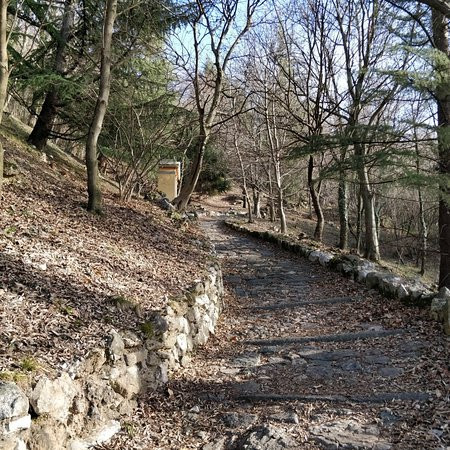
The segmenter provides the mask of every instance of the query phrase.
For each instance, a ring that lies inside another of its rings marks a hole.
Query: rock
[[[137,347],[142,345],[142,342],[137,335],[132,332],[128,330],[127,330],[122,333],[122,338],[126,349],[131,348]]]
[[[282,412],[274,414],[269,415],[268,418],[269,420],[283,423],[298,424],[299,422],[299,418],[296,412],[294,411],[285,411],[287,412]]]
[[[174,211],[175,209],[175,207],[171,204],[167,198],[163,197],[157,202],[157,203],[160,208],[166,211]]]
[[[50,450],[61,449],[65,448],[66,439],[66,435],[65,431],[63,427],[57,427],[52,424],[52,426],[46,425],[40,427],[36,427],[33,431],[29,442],[28,443],[29,447],[34,450]]]
[[[90,436],[88,440],[90,448],[91,447],[102,444],[108,441],[116,434],[120,431],[121,427],[120,423],[114,419],[110,421],[98,426]]]
[[[447,305],[444,311],[444,331],[446,335],[450,335],[450,301],[447,301]]]
[[[324,423],[311,428],[311,436],[316,442],[328,449],[336,449],[340,448],[349,449],[365,449],[367,448],[381,450],[387,450],[391,448],[391,444],[379,437],[379,429],[374,425],[369,425],[363,424],[352,419],[344,419]]]
[[[83,363],[80,370],[78,376],[83,372],[89,374],[98,373],[102,367],[106,362],[105,351],[100,349],[93,349],[89,354],[89,355]]]
[[[207,444],[202,447],[202,450],[223,450],[226,448],[227,438],[225,437],[221,437]]]
[[[447,300],[438,296],[433,299],[431,305],[430,310],[430,314],[432,319],[440,322],[444,320],[444,315],[447,304]]]
[[[393,298],[397,296],[397,292],[403,280],[399,277],[392,275],[385,275],[380,279],[379,283],[379,287],[382,293],[388,297]]]
[[[8,382],[0,382],[0,420],[7,420],[24,417],[28,414],[29,406],[29,402],[27,397],[25,394],[16,384]]]
[[[184,356],[187,350],[188,346],[187,342],[187,338],[185,334],[179,334],[176,339],[177,345],[180,350],[182,355]]]
[[[326,267],[334,257],[334,255],[330,253],[324,252],[320,252],[319,258],[319,262],[321,266]]]
[[[120,334],[113,330],[110,335],[108,339],[107,348],[107,354],[110,360],[114,362],[122,358],[124,352],[125,346],[124,342]]]
[[[255,450],[277,450],[301,448],[294,439],[289,436],[284,430],[283,430],[270,425],[266,426],[258,426],[250,429],[239,438],[234,448],[238,449]]]
[[[257,420],[258,416],[254,414],[238,413],[227,413],[222,416],[223,421],[225,425],[229,428],[237,428],[241,427],[246,428],[254,424]]]
[[[371,270],[361,269],[359,269],[356,273],[356,280],[361,283],[365,282],[366,279],[368,274],[372,271]]]
[[[139,363],[143,363],[146,360],[147,356],[147,351],[145,349],[137,351],[128,353],[125,356],[125,360],[127,365],[129,366],[133,366]]]
[[[387,408],[380,411],[379,416],[384,426],[389,427],[393,425],[399,421],[400,417],[392,412],[393,411]]]
[[[22,439],[18,439],[17,437],[13,436],[7,436],[3,435],[2,437],[0,434],[0,448],[3,450],[27,450],[26,444],[24,443]]]
[[[5,432],[6,434],[13,433],[23,430],[29,429],[31,426],[31,417],[30,415],[26,415],[22,417],[17,419],[12,420],[8,423],[6,424],[5,428]]]
[[[259,353],[253,352],[247,352],[249,353],[244,353],[239,356],[233,360],[233,364],[236,366],[241,367],[254,367],[259,365],[261,360],[261,357]]]
[[[34,410],[37,415],[47,414],[52,418],[65,424],[69,415],[69,409],[71,408],[73,400],[77,393],[77,386],[67,373],[63,372],[61,376],[53,381],[45,377],[39,380],[36,386],[31,393],[30,400]]]
[[[131,366],[126,368],[125,372],[122,372],[117,375],[112,377],[111,384],[115,392],[128,399],[132,398],[141,391],[141,383],[138,366]]]
[[[378,288],[380,281],[383,276],[384,275],[376,271],[372,271],[367,274],[365,281],[367,287],[371,289],[373,289]]]
[[[397,298],[402,301],[409,299],[410,295],[410,293],[408,289],[404,284],[400,284],[400,286],[398,286],[396,294]]]
[[[309,261],[314,262],[318,262],[320,258],[321,254],[321,252],[317,251],[312,251],[309,255],[308,257]]]

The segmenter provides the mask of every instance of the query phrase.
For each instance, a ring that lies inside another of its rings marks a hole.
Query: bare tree
[[[188,23],[191,29],[193,48],[193,67],[184,57],[179,50],[175,50],[177,61],[183,65],[192,84],[196,111],[198,120],[198,136],[196,142],[196,148],[188,171],[184,176],[179,195],[173,202],[180,211],[185,209],[196,186],[202,167],[206,147],[210,139],[213,128],[225,119],[216,120],[223,96],[223,91],[225,80],[225,72],[238,43],[251,27],[253,18],[257,8],[265,0],[230,0],[218,2],[213,2],[205,0],[196,0],[192,5],[189,15],[193,19]],[[206,59],[208,55],[211,59],[212,64],[206,74],[202,69],[202,64]]]
[[[107,0],[106,4],[103,29],[103,41],[101,53],[100,82],[99,91],[92,121],[89,130],[86,146],[86,159],[87,175],[88,197],[88,211],[95,212],[101,212],[101,195],[98,165],[97,143],[102,127],[107,108],[111,84],[111,53],[113,29],[117,13],[117,0]]]
[[[8,42],[8,35],[7,31],[8,25],[8,16],[7,11],[9,0],[0,0],[0,123],[1,125],[5,105],[7,97],[7,90],[9,74],[8,57],[8,52],[7,48]],[[3,179],[4,151],[0,141],[0,193],[2,189]]]

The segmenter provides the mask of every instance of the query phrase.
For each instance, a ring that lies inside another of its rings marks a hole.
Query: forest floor
[[[223,226],[220,218],[203,219],[203,226],[214,243],[223,267],[226,292],[226,307],[214,337],[194,355],[190,367],[174,374],[166,390],[161,393],[151,393],[141,398],[135,417],[116,439],[101,449],[197,449],[210,450],[251,449],[255,450],[344,448],[353,449],[447,449],[450,444],[449,422],[450,404],[449,341],[436,323],[430,320],[428,310],[404,306],[399,301],[386,299],[375,292],[275,246],[240,234]],[[214,200],[206,200],[206,208],[226,212],[228,206]]]
[[[1,131],[0,139],[5,150],[5,181],[1,197],[0,220],[0,378],[26,382],[30,378],[41,373],[52,373],[70,367],[92,348],[102,344],[111,328],[129,329],[139,333],[139,327],[153,311],[165,306],[168,296],[178,294],[202,276],[205,257],[209,251],[202,232],[196,228],[170,219],[164,211],[147,201],[133,201],[122,205],[107,180],[103,182],[104,200],[104,215],[92,215],[85,210],[86,194],[84,170],[81,164],[54,147],[44,154],[25,144],[14,123],[8,121]]]

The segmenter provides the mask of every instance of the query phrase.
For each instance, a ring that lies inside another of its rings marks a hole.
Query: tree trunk
[[[349,231],[348,220],[348,204],[347,183],[345,177],[345,171],[341,168],[339,172],[338,202],[340,227],[339,248],[345,251],[348,247],[348,235]],[[345,156],[345,150],[341,150],[341,166],[344,162]]]
[[[8,0],[0,0],[0,125],[3,117],[3,113],[7,97],[7,90],[9,74],[7,43],[8,38],[7,31],[7,12]],[[2,190],[3,181],[4,151],[0,141],[0,193]]]
[[[203,162],[203,159],[207,143],[211,132],[205,130],[200,137],[199,135],[199,141],[197,146],[198,150],[196,151],[189,170],[186,176],[183,180],[180,192],[178,196],[172,202],[179,211],[183,211],[185,210],[194,191],[200,175]]]
[[[283,202],[283,189],[279,186],[278,193],[278,208],[280,216],[281,235],[282,234],[286,234],[287,232],[287,224],[286,219]]]
[[[271,167],[269,167],[269,214],[270,220],[271,222],[275,222],[276,218],[276,214],[275,209],[273,191],[273,185],[271,173]]]
[[[419,210],[420,220],[420,274],[423,276],[425,273],[425,266],[427,247],[428,230],[424,214],[424,209],[422,191],[420,187],[418,190],[419,200],[419,204],[420,212]]]
[[[446,73],[440,73],[439,78],[444,80],[437,88],[435,94],[438,105],[438,140],[439,162],[439,169],[442,179],[440,186],[439,213],[439,237],[440,259],[439,287],[446,287],[450,289],[450,178],[450,130],[449,126],[450,112],[450,92],[448,81],[450,74]],[[450,58],[448,36],[448,21],[445,16],[436,10],[433,10],[432,16],[433,26],[433,35],[436,48]],[[448,71],[448,63],[444,68],[439,70],[444,70]]]
[[[361,194],[361,189],[358,189],[357,210],[356,236],[356,245],[357,253],[361,255],[362,235],[362,220],[363,208]]]
[[[117,0],[107,0],[104,22],[103,33],[103,43],[101,55],[100,83],[99,92],[86,144],[86,157],[88,196],[88,211],[95,212],[101,212],[101,196],[99,175],[98,168],[98,162],[97,147],[98,139],[102,129],[103,123],[107,108],[109,97],[111,82],[111,52],[113,29],[115,20],[117,13]]]
[[[260,212],[261,206],[261,193],[259,189],[254,187],[253,192],[253,212],[256,218],[259,219],[261,218],[261,210]]]
[[[53,129],[54,123],[57,113],[58,101],[58,89],[54,85],[47,93],[35,125],[27,141],[41,151],[44,148]],[[65,52],[73,25],[74,18],[73,5],[73,0],[66,0],[64,8],[62,24],[55,55],[54,70],[59,76],[63,77],[65,68]]]
[[[374,196],[371,191],[367,169],[366,170],[364,159],[365,153],[363,145],[355,144],[355,155],[358,160],[358,175],[364,211],[365,233],[365,246],[364,257],[374,261],[379,261],[380,259],[379,247],[376,220]]]
[[[308,185],[312,203],[316,217],[316,227],[314,233],[314,238],[319,241],[322,241],[323,236],[324,220],[323,212],[320,203],[320,199],[318,193],[315,188],[315,183],[313,179],[314,161],[313,157],[314,156],[310,155],[308,166]]]

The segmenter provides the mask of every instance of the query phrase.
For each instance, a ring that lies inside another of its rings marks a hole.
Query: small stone
[[[30,401],[36,414],[40,415],[47,414],[55,420],[65,423],[69,415],[69,409],[71,408],[73,400],[77,393],[77,386],[67,373],[63,372],[59,378],[52,380],[46,377],[40,379],[31,394]]]
[[[237,428],[241,427],[246,428],[254,424],[257,420],[258,416],[254,414],[238,413],[227,413],[222,416],[223,421],[225,425],[229,428]]]
[[[29,404],[28,398],[25,394],[16,384],[7,382],[0,382],[0,420],[7,420],[22,417],[28,414]]]
[[[391,444],[380,437],[379,429],[374,425],[370,425],[363,424],[352,419],[339,420],[331,421],[315,426],[311,428],[311,435],[315,441],[325,448],[340,448],[353,449],[368,448],[380,450],[387,450],[392,448]]]
[[[385,409],[381,411],[380,410],[379,416],[384,426],[389,427],[393,425],[400,420],[400,417],[392,412],[390,409]]]
[[[124,342],[120,334],[113,330],[110,335],[108,339],[107,348],[107,352],[108,356],[111,361],[118,361],[122,357],[124,352],[125,346]]]
[[[221,437],[207,444],[202,447],[202,450],[223,450],[226,448],[227,438],[225,437]]]
[[[283,430],[270,425],[266,426],[258,426],[249,430],[240,437],[235,447],[235,448],[251,450],[279,450],[293,448],[298,448],[297,442]]]
[[[7,434],[16,432],[22,430],[29,429],[31,426],[31,418],[30,414],[25,416],[11,421],[6,425],[6,432]]]

